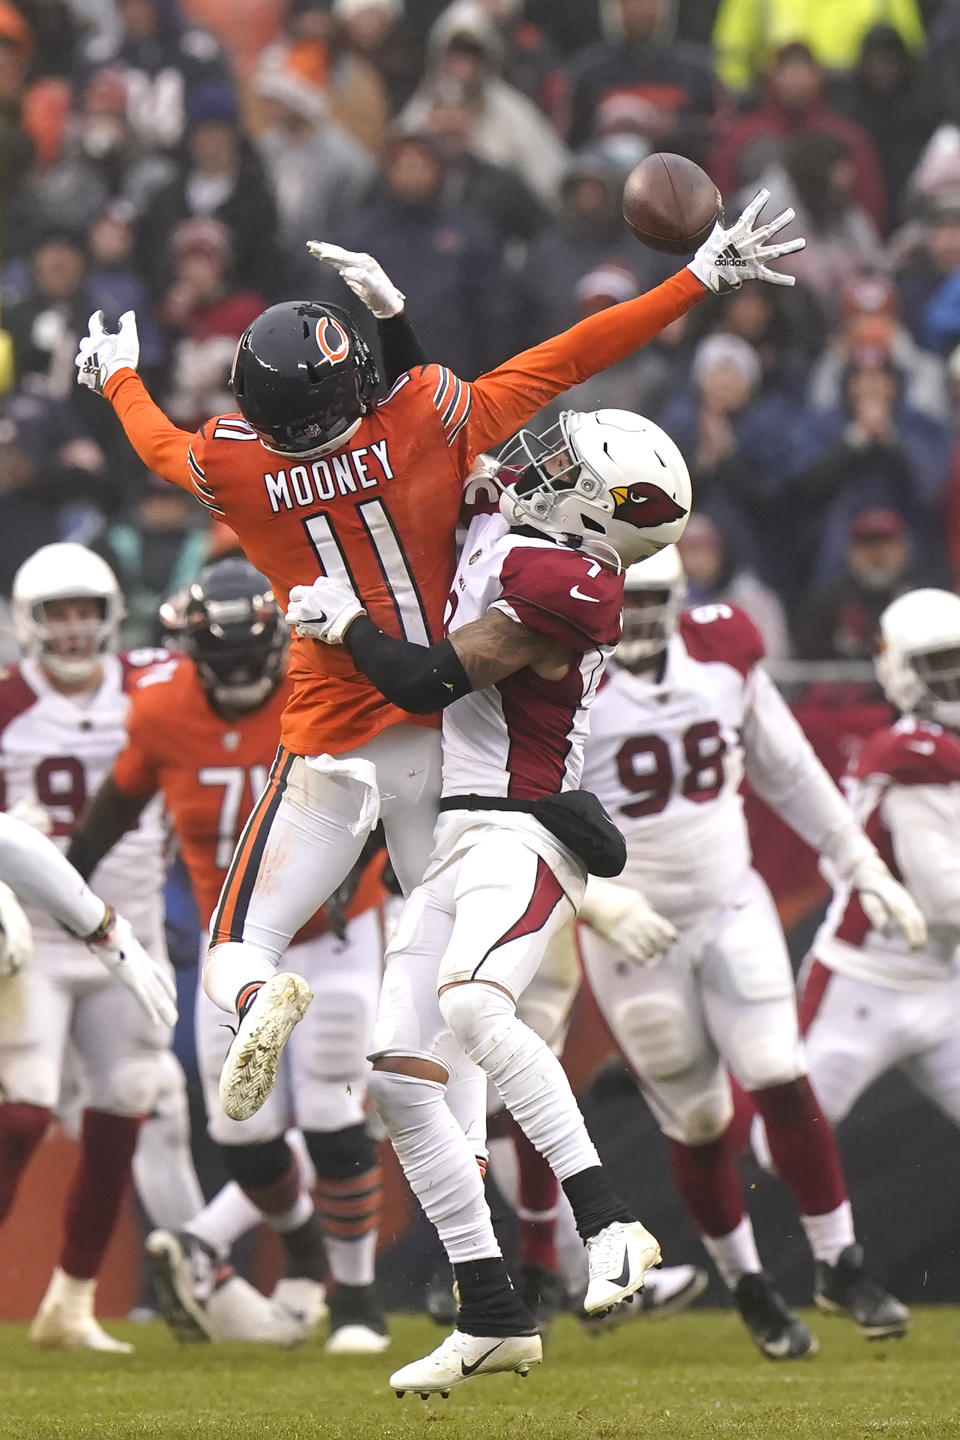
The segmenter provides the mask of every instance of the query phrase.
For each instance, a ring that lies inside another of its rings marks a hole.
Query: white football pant
[[[844,1118],[861,1094],[882,1074],[895,1066],[955,1123],[960,1124],[960,976],[952,974],[941,983],[911,990],[900,990],[830,971],[817,1009],[804,1037],[811,1083],[826,1114],[834,1125]]]
[[[689,1145],[705,1144],[722,1134],[734,1114],[728,1072],[748,1091],[793,1081],[807,1071],[798,1025],[794,980],[782,930],[769,890],[752,870],[726,906],[709,913],[660,959],[643,967],[632,964],[584,924],[578,930],[584,971],[607,1025],[642,1084],[644,1094],[665,1136]]]
[[[131,992],[117,982],[81,942],[65,936],[55,944],[45,944],[19,974],[0,981],[0,1098],[6,1102],[18,1102],[54,1109],[60,1099],[68,1041],[83,1067],[85,1103],[89,1108],[118,1115],[143,1116],[154,1108],[160,1083],[162,1058],[170,1045],[171,1029],[150,1023]],[[154,957],[167,958],[160,924],[150,937],[139,936]]]

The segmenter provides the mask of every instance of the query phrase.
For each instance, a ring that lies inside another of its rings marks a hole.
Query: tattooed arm
[[[456,631],[450,638],[427,648],[385,635],[363,614],[351,621],[343,640],[358,669],[364,673],[386,698],[410,713],[423,714],[437,712],[469,692],[491,686],[528,665],[546,678],[559,679],[568,671],[570,652],[550,638],[518,622],[496,609],[489,609],[485,615]]]

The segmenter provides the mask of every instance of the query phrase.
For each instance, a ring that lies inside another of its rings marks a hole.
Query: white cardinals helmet
[[[949,727],[960,728],[960,596],[944,590],[925,588],[908,592],[892,602],[880,616],[880,645],[875,664],[878,678],[889,700],[904,713],[917,712]]]
[[[624,604],[622,638],[615,651],[616,661],[628,669],[663,651],[676,629],[686,596],[686,580],[677,546],[672,545],[629,567],[624,577]]]
[[[69,683],[82,682],[94,673],[104,653],[116,648],[117,634],[124,610],[120,589],[112,570],[101,557],[78,543],[55,543],[40,548],[21,565],[14,578],[12,589],[12,612],[16,639],[23,653],[40,661],[54,677]],[[98,601],[97,614],[88,619],[51,617],[47,609],[51,602],[90,599]]]
[[[523,429],[500,456],[499,481],[504,487],[499,510],[512,526],[526,525],[622,569],[676,542],[683,532],[691,507],[691,481],[679,448],[662,429],[640,415],[624,410],[607,409],[590,412],[563,411],[557,424],[540,434]]]

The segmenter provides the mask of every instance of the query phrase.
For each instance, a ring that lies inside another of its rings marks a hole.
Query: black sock
[[[314,1212],[301,1226],[280,1235],[286,1254],[286,1274],[288,1278],[306,1278],[322,1284],[328,1270],[319,1217]]]
[[[585,1241],[597,1234],[608,1225],[615,1222],[631,1223],[636,1219],[619,1198],[608,1181],[603,1169],[600,1165],[591,1167],[572,1176],[562,1182],[562,1187],[573,1211],[579,1236]]]
[[[514,1289],[504,1261],[500,1256],[453,1264],[454,1277],[458,1287],[460,1300],[457,1329],[471,1335],[496,1337],[500,1336],[534,1334],[538,1328],[518,1292]]]

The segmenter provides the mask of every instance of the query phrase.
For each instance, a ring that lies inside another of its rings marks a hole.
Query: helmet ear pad
[[[371,408],[381,379],[370,348],[351,316],[338,306],[312,301],[293,301],[276,305],[263,312],[245,331],[235,351],[231,383],[239,412],[269,448],[285,454],[305,454],[336,442]]]

